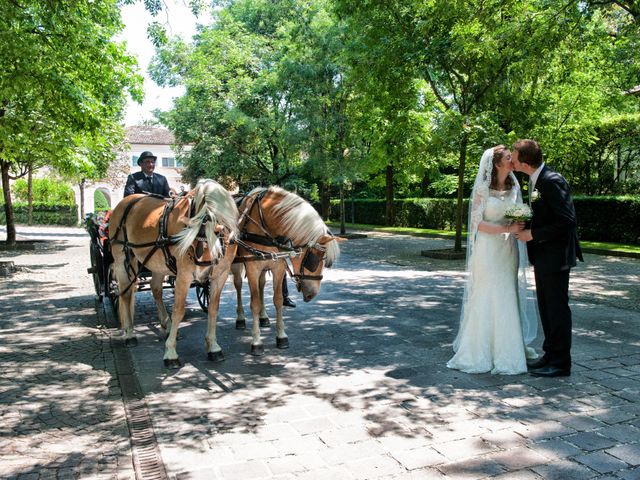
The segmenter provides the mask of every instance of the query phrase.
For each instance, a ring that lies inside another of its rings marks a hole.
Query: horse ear
[[[322,245],[324,245],[330,242],[331,241],[335,241],[339,243],[341,243],[347,241],[347,239],[342,237],[338,237],[331,235],[324,235],[318,239],[317,242],[318,243]]]
[[[182,215],[178,217],[177,221],[185,226],[185,227],[189,225],[190,221],[190,218],[184,215]]]

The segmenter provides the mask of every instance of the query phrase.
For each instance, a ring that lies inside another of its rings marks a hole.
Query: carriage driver
[[[152,193],[160,195],[166,198],[170,196],[170,188],[167,180],[164,176],[154,172],[157,157],[149,151],[142,152],[137,161],[138,165],[141,167],[141,171],[128,175],[127,181],[124,191],[124,197],[136,193]]]

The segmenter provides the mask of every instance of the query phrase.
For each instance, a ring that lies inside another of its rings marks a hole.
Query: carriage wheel
[[[201,308],[204,312],[208,312],[209,301],[210,291],[210,282],[208,281],[202,285],[198,284],[196,286],[196,294],[199,304]]]
[[[103,273],[103,264],[102,257],[98,248],[95,244],[91,243],[90,246],[90,254],[91,270],[96,295],[102,300],[103,288],[101,281]]]
[[[118,311],[119,295],[118,290],[118,286],[113,270],[114,268],[112,263],[108,268],[107,271],[105,287],[105,295],[109,298],[115,317],[119,319]]]

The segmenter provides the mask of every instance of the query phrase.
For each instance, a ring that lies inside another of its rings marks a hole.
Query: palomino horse
[[[119,298],[118,311],[127,344],[136,344],[133,327],[138,270],[142,264],[152,272],[151,289],[155,300],[162,329],[168,333],[165,345],[164,364],[169,367],[176,367],[180,365],[176,348],[178,328],[184,316],[186,297],[192,281],[203,283],[209,278],[211,291],[208,309],[208,327],[205,340],[209,359],[215,361],[223,360],[222,351],[216,340],[216,322],[221,292],[229,273],[232,262],[236,255],[237,245],[233,242],[238,232],[237,223],[238,211],[232,196],[223,187],[213,180],[200,180],[194,190],[183,196],[169,200],[150,195],[139,194],[127,196],[115,208],[110,218],[110,238],[115,278],[118,284]],[[170,317],[162,300],[162,283],[165,275],[175,275],[174,306]]]
[[[264,326],[269,324],[264,308],[264,294],[265,273],[270,270],[273,276],[273,301],[276,311],[276,347],[287,349],[289,345],[282,314],[283,303],[282,282],[287,268],[307,303],[319,293],[323,267],[330,267],[339,255],[338,243],[313,207],[297,195],[277,187],[253,189],[240,203],[238,254],[232,269],[237,296],[237,311],[236,328],[245,329],[245,318],[241,295],[243,270],[245,268],[251,295],[251,308],[253,320],[251,354],[262,355],[264,351],[260,333],[259,318]]]

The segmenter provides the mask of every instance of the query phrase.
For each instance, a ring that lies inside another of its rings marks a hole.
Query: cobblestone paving
[[[203,359],[204,320],[195,303],[183,326],[178,347],[184,366],[176,371],[165,371],[160,364],[162,350],[149,297],[138,299],[140,344],[132,352],[154,419],[173,419],[154,423],[166,465],[176,478],[389,479],[469,478],[536,479],[640,478],[640,413],[637,402],[640,391],[640,317],[637,304],[639,261],[589,255],[572,278],[575,341],[573,374],[567,379],[543,379],[527,376],[468,375],[445,368],[457,326],[463,282],[463,262],[420,257],[420,250],[448,247],[449,241],[370,233],[370,238],[346,242],[338,268],[328,272],[317,300],[286,310],[291,349],[279,352],[274,345],[273,330],[264,330],[266,350],[264,358],[249,356],[249,334],[233,329],[235,305],[229,284],[221,306],[219,340],[228,358],[223,364],[211,364]]]
[[[129,350],[152,417],[163,460],[172,479],[429,479],[433,478],[566,479],[640,479],[640,314],[638,307],[640,260],[590,255],[572,274],[572,307],[574,314],[574,366],[571,377],[552,379],[517,376],[468,375],[445,368],[457,326],[464,277],[462,261],[436,260],[419,256],[420,250],[447,247],[450,241],[371,233],[369,238],[346,242],[338,267],[327,272],[319,297],[307,305],[295,294],[298,308],[285,311],[291,349],[276,350],[273,329],[263,329],[265,356],[256,358],[249,355],[250,332],[234,330],[235,298],[228,283],[222,298],[218,340],[226,354],[226,362],[213,365],[205,359],[203,340],[206,321],[190,291],[190,309],[181,327],[178,350],[184,366],[174,371],[162,367],[163,346],[150,293],[138,293],[135,324],[140,345]],[[61,247],[56,256],[18,255],[16,261],[33,269],[0,283],[2,322],[0,361],[8,363],[10,374],[2,373],[0,443],[3,459],[0,476],[32,478],[41,472],[66,472],[68,478],[119,475],[126,479],[126,429],[108,348],[92,314],[91,281],[85,271],[89,256],[78,237],[78,247]],[[59,421],[78,422],[57,428],[57,443],[42,411]],[[61,465],[71,459],[77,463],[64,469]]]
[[[108,335],[101,330],[96,313],[93,287],[86,272],[88,260],[88,236],[81,229],[31,229],[30,238],[54,239],[36,246],[38,250],[13,252],[0,251],[0,259],[14,261],[22,270],[0,281],[0,479],[64,479],[85,478],[98,479],[133,478],[129,448],[129,439],[119,385],[114,373],[114,362]]]

